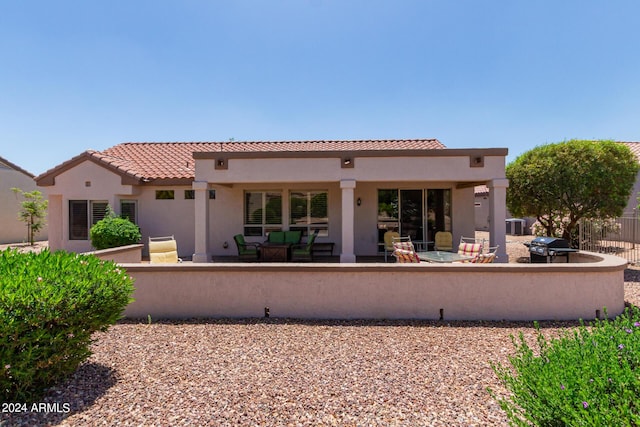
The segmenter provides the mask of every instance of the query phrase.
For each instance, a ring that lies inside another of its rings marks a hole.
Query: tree
[[[19,213],[19,219],[27,224],[27,239],[33,247],[34,243],[35,235],[40,232],[45,224],[46,211],[48,206],[48,201],[43,199],[41,192],[36,190],[29,192],[25,192],[22,190],[15,187],[11,189],[16,195],[20,194],[25,200],[21,202],[21,209]]]
[[[510,182],[507,194],[507,207],[514,216],[534,216],[545,229],[547,236],[553,236],[556,231],[561,231],[563,238],[570,240],[580,219],[605,219],[620,216],[628,202],[639,168],[637,161],[627,146],[610,140],[602,141],[571,140],[539,146],[523,154],[506,167],[506,176]]]

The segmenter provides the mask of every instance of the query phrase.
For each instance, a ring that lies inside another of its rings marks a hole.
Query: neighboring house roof
[[[635,156],[638,161],[640,162],[640,142],[620,142],[627,146]]]
[[[26,175],[32,178],[34,178],[33,174],[18,166],[2,157],[0,157],[0,166],[4,165],[9,168],[13,169]]]
[[[489,194],[489,188],[485,185],[477,185],[479,186],[475,186],[475,196],[488,196]]]
[[[123,143],[102,151],[89,150],[51,169],[36,177],[36,182],[42,186],[53,185],[55,176],[87,160],[101,165],[122,176],[124,181],[131,184],[158,180],[173,183],[188,183],[195,177],[193,153],[198,152],[225,153],[264,153],[283,152],[281,153],[376,151],[430,150],[447,148],[436,139],[415,139],[413,140],[368,140],[346,141],[299,141],[251,142],[179,142]]]

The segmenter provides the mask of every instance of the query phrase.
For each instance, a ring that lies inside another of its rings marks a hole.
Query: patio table
[[[290,250],[291,244],[283,243],[263,243],[261,247],[261,262],[287,262],[291,256],[289,254]]]
[[[440,251],[426,251],[424,252],[416,252],[419,258],[428,262],[443,263],[451,263],[456,262],[467,261],[473,259],[473,256],[463,255],[454,252]]]
[[[413,243],[416,250],[424,251],[428,251],[429,250],[429,246],[433,246],[435,242],[433,241],[416,240],[412,240],[412,244]]]

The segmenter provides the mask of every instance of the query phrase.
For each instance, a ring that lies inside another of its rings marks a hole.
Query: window
[[[156,200],[173,200],[174,198],[174,190],[156,190],[155,195]]]
[[[310,235],[313,231],[318,230],[320,236],[328,236],[328,191],[292,191],[290,194],[290,230],[301,230],[304,235]]]
[[[195,190],[184,190],[184,199],[187,200],[194,200],[195,198]],[[208,190],[208,198],[213,201],[216,197],[216,190]]]
[[[120,209],[121,214],[120,217],[128,219],[135,224],[137,224],[137,200],[121,200],[120,203],[121,211]]]
[[[93,225],[106,216],[108,205],[107,201],[69,200],[69,240],[89,240],[89,224]]]
[[[251,192],[247,191],[244,195],[244,235],[249,236],[264,236],[268,232],[282,229],[282,196],[281,192],[259,192],[261,191]]]

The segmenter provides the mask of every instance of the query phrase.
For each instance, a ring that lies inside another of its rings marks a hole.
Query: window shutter
[[[136,201],[132,200],[122,200],[121,203],[121,217],[127,219],[133,223],[137,224],[136,209]]]
[[[87,200],[69,200],[69,240],[88,240],[88,217]]]
[[[103,219],[106,215],[108,204],[107,202],[91,202],[91,216],[92,220],[91,224],[94,225],[99,221]]]

